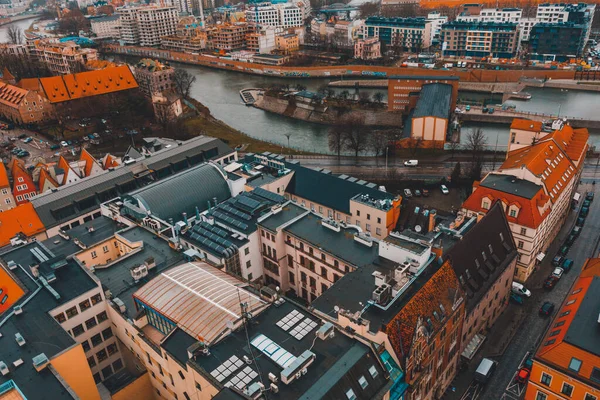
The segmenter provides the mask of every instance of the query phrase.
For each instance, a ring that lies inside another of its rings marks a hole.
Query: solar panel
[[[216,211],[213,214],[213,216],[229,224],[239,228],[243,230],[247,230],[248,229],[248,225],[242,222],[236,220],[220,212]]]
[[[239,389],[242,390],[250,384],[259,374],[250,367],[251,366],[247,366],[237,373],[225,386],[234,386]]]
[[[238,196],[236,200],[236,205],[239,205],[249,210],[250,211],[254,211],[260,207],[261,203],[255,200],[254,200],[247,196]]]
[[[193,228],[195,228],[199,226],[202,228],[214,233],[222,237],[226,238],[231,234],[227,231],[216,226],[210,224],[206,222],[203,222]]]
[[[252,193],[264,198],[278,203],[282,203],[285,202],[285,198],[282,196],[262,188],[256,188]]]
[[[231,214],[248,221],[252,219],[253,218],[249,215],[232,207],[228,205],[221,205],[219,208]]]
[[[245,365],[243,361],[234,355],[232,356],[217,368],[211,372],[211,375],[220,382],[222,382],[225,380],[244,365]]]
[[[300,340],[317,327],[317,323],[310,318],[306,318],[292,329],[289,334],[298,340]]]
[[[292,363],[296,360],[296,357],[278,345],[270,339],[264,335],[260,334],[251,341],[251,344],[259,350],[282,368],[285,369]]]
[[[304,316],[304,315],[297,310],[294,310],[288,314],[276,323],[276,325],[283,329],[286,332],[300,321]]]

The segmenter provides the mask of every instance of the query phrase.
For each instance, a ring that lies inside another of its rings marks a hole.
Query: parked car
[[[563,256],[566,256],[568,252],[570,247],[567,245],[563,245],[559,250],[559,254]]]
[[[571,232],[571,234],[576,236],[577,238],[580,235],[581,231],[581,227],[577,226],[576,227],[575,226]]]
[[[576,226],[581,227],[583,227],[585,223],[585,218],[581,217],[579,217],[576,222]]]
[[[29,143],[34,140],[32,139],[34,138],[29,137],[26,138],[22,141],[25,143]]]
[[[553,260],[552,263],[555,267],[559,267],[562,265],[564,258],[564,257],[560,255],[556,255]]]
[[[547,277],[545,281],[544,280],[543,288],[549,290],[553,288],[556,284],[558,282],[558,278],[555,277],[555,276],[549,275],[551,276]]]
[[[422,194],[420,190],[416,189],[414,192],[414,196],[417,197],[421,197]]]
[[[564,270],[560,267],[558,267],[554,269],[552,273],[552,276],[554,276],[559,279],[561,278],[564,272]]]
[[[523,367],[521,368],[520,368],[515,377],[515,381],[518,383],[526,383],[530,377],[531,371],[529,368]]]
[[[523,295],[527,297],[531,297],[531,292],[523,285],[517,282],[513,282],[512,285],[512,293],[518,294],[519,295]]]
[[[568,273],[572,268],[573,264],[573,260],[569,259],[565,259],[561,266],[565,273]]]
[[[429,191],[430,190],[424,189],[422,191],[422,196],[425,197],[429,197]]]
[[[61,141],[60,144],[60,146],[64,147],[68,147],[68,143],[65,141]]]
[[[475,372],[475,380],[478,382],[483,384],[487,382],[493,373],[496,368],[497,362],[488,358],[484,358],[480,363]]]
[[[566,242],[566,244],[570,246],[571,245],[574,243],[577,237],[575,234],[571,233],[567,239]]]
[[[493,107],[490,107],[488,111],[489,114],[493,114],[495,110]]]
[[[511,293],[510,296],[510,301],[518,305],[522,305],[524,304],[524,300],[523,297],[515,293]]]
[[[586,195],[586,200],[588,200],[593,201],[594,197],[594,192],[587,192]]]
[[[584,217],[583,218],[587,217],[587,216],[589,212],[589,208],[587,207],[582,207],[580,213],[579,212],[580,217]]]
[[[24,150],[20,152],[17,155],[18,158],[23,158],[28,156],[31,154],[28,151]]]
[[[440,187],[441,191],[444,195],[448,195],[449,194],[449,190],[446,185],[443,185],[443,183]]]
[[[554,310],[555,306],[552,302],[547,301],[543,303],[539,310],[539,314],[541,315],[548,316],[552,314]]]
[[[589,207],[591,205],[591,201],[586,199],[582,204],[582,207]]]
[[[404,166],[414,167],[418,166],[418,160],[408,160],[404,162]]]
[[[466,105],[465,110],[466,111],[470,111],[471,109],[470,105]]]
[[[410,189],[404,189],[404,195],[407,199],[408,198],[412,197],[412,193]]]
[[[50,146],[50,150],[56,150],[60,148],[60,145],[56,144]]]

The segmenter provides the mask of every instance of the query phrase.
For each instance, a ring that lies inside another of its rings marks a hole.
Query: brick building
[[[452,85],[452,92],[451,97],[450,110],[454,110],[458,95],[458,82],[459,78],[455,76],[445,76],[409,75],[403,76],[390,76],[388,82],[388,111],[400,111],[407,114],[416,107],[423,85],[433,83],[440,83]]]
[[[134,73],[140,89],[145,95],[150,97],[155,94],[176,88],[173,81],[175,72],[174,68],[169,65],[162,63],[157,60],[146,59],[142,59],[134,66]]]

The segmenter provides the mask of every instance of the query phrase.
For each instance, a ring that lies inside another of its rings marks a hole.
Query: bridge
[[[317,14],[325,14],[327,15],[341,13],[355,11],[356,11],[360,10],[356,7],[350,6],[346,4],[342,3],[334,3],[334,4],[327,6],[325,6],[318,10]]]

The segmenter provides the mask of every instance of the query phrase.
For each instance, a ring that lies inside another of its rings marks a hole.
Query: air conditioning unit
[[[120,312],[123,313],[125,313],[127,308],[123,301],[116,297],[113,300],[114,304],[118,307]]]
[[[21,334],[17,332],[15,335],[15,339],[19,346],[21,347],[25,345],[26,343],[25,339],[24,338]]]
[[[47,356],[43,353],[42,353],[32,358],[34,368],[35,368],[38,372],[42,370],[49,364],[49,360]]]
[[[22,306],[18,305],[20,306],[15,306],[13,309],[14,316],[15,315],[19,315],[23,313],[23,311]]]
[[[270,389],[272,393],[278,393],[279,391],[279,389],[277,385],[273,383],[270,384]]]
[[[334,331],[334,325],[330,322],[326,322],[317,330],[316,334],[319,339],[324,340],[330,336]]]
[[[131,275],[134,280],[135,283],[138,283],[139,281],[140,280],[148,275],[148,268],[145,264],[141,264],[131,268],[130,271]]]
[[[269,380],[274,383],[278,382],[278,377],[272,373],[269,373],[268,376]]]
[[[248,357],[245,354],[243,357],[243,361],[244,360],[246,364],[250,365],[252,364],[252,360]]]
[[[257,399],[261,396],[264,389],[264,385],[260,382],[255,382],[251,384],[244,390],[244,394],[249,397],[253,399]]]
[[[7,375],[9,372],[9,370],[6,364],[2,361],[0,361],[0,372],[2,375],[3,376]]]
[[[12,261],[8,261],[7,267],[8,265],[9,270],[14,270],[16,269],[18,265],[13,261],[11,260]]]

